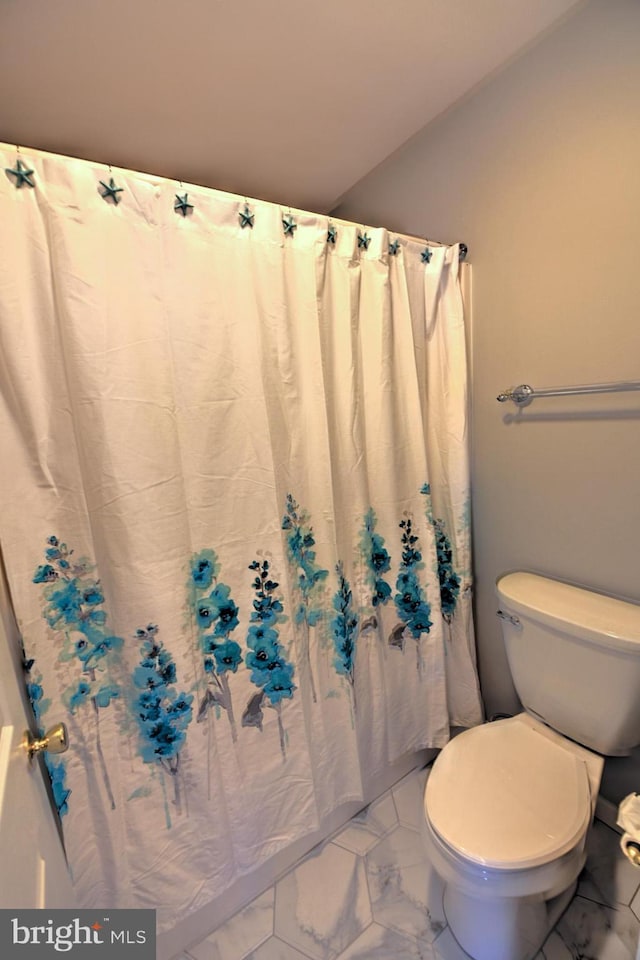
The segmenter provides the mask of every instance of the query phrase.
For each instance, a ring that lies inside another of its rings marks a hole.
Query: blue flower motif
[[[142,692],[137,698],[136,703],[139,711],[138,715],[140,719],[153,720],[157,720],[160,716],[162,697],[156,690],[150,689]]]
[[[453,568],[453,561],[451,544],[446,534],[443,521],[435,520],[436,548],[440,589],[441,608],[444,619],[451,624],[457,604],[460,588],[460,578]]]
[[[111,700],[119,697],[120,693],[119,688],[113,684],[106,684],[100,688],[95,695],[95,701],[98,707],[106,707],[110,704]]]
[[[358,625],[358,617],[353,608],[351,591],[350,586],[344,575],[343,566],[341,562],[336,565],[339,586],[333,600],[333,605],[338,614],[331,622],[334,646],[336,654],[334,661],[335,670],[346,677],[352,685],[354,681],[355,641]]]
[[[217,638],[213,635],[203,635],[201,638],[201,646],[202,650],[205,655],[212,654],[218,646],[218,642]]]
[[[278,631],[271,626],[265,625],[264,616],[260,616],[258,623],[254,622],[249,628],[247,636],[247,643],[249,647],[255,650],[259,644],[265,643],[270,644],[277,644],[278,640]]]
[[[316,565],[315,541],[312,529],[308,524],[309,515],[301,509],[290,493],[286,495],[286,512],[282,521],[282,529],[286,531],[287,556],[291,568],[295,573],[295,581],[301,597],[301,601],[295,618],[296,622],[305,622],[311,627],[322,617],[322,608],[318,603],[321,584],[328,576],[328,571]]]
[[[48,709],[50,705],[50,700],[44,698],[44,692],[42,684],[42,677],[40,673],[35,671],[33,666],[36,661],[32,661],[30,669],[30,679],[26,684],[26,689],[38,727],[41,733],[42,716]]]
[[[66,767],[64,761],[58,758],[54,758],[45,753],[44,760],[50,779],[54,801],[58,814],[62,818],[68,811],[68,799],[72,791],[66,787]]]
[[[141,689],[149,690],[153,690],[163,685],[164,681],[160,675],[153,666],[145,665],[141,665],[136,668],[133,673],[133,681],[135,686]]]
[[[164,684],[171,684],[176,682],[176,668],[170,654],[165,649],[160,649],[156,658],[156,669]]]
[[[371,591],[371,602],[374,607],[386,604],[392,593],[391,587],[384,579],[382,575],[390,569],[391,559],[382,536],[375,531],[377,519],[373,509],[369,508],[363,519],[363,525],[360,536],[360,552],[366,569],[367,583]]]
[[[373,550],[371,556],[371,567],[378,573],[387,572],[390,568],[390,556],[386,550],[382,545],[382,538],[377,534],[372,537]]]
[[[199,627],[206,630],[211,624],[215,622],[217,610],[210,600],[204,599],[197,603],[195,610],[196,618]]]
[[[98,584],[95,583],[88,585],[83,589],[82,602],[92,606],[98,605],[104,602],[104,597],[100,589]]]
[[[277,639],[277,634],[274,639],[265,639],[259,640],[250,634],[247,639],[247,643],[251,650],[247,655],[246,661],[247,665],[250,669],[261,669],[278,658],[280,646]]]
[[[40,701],[43,697],[43,689],[40,683],[27,683],[27,692],[33,706],[37,701]]]
[[[167,708],[169,714],[176,718],[181,718],[181,723],[189,722],[191,718],[191,705],[194,699],[193,695],[188,695],[182,694],[171,704]]]
[[[79,620],[83,598],[74,579],[61,583],[59,587],[47,593],[47,598],[49,602],[44,611],[45,618],[51,627],[56,627],[61,621],[66,624],[73,624]]]
[[[278,705],[282,699],[291,699],[296,688],[293,682],[295,667],[286,660],[279,639],[277,624],[285,620],[282,601],[274,595],[279,586],[278,582],[271,579],[269,561],[264,559],[261,563],[256,559],[248,568],[259,572],[252,583],[255,595],[246,641],[250,651],[246,657],[246,666],[251,672],[250,676],[251,682],[262,690],[272,706]]]
[[[221,584],[215,589],[220,593],[216,599],[216,603],[218,611],[218,620],[214,632],[217,637],[225,637],[238,626],[238,608],[232,599],[228,595],[230,591],[228,586]],[[222,593],[226,592],[227,596],[223,598]]]
[[[74,648],[76,655],[85,665],[93,653],[93,648],[86,636],[82,635],[74,644]]]
[[[81,668],[82,678],[73,682],[62,696],[72,714],[91,699],[96,710],[96,724],[99,724],[99,710],[108,707],[112,700],[119,696],[119,687],[109,679],[110,658],[121,649],[123,641],[118,637],[106,635],[104,628],[107,618],[105,610],[101,608],[105,598],[99,582],[91,577],[92,565],[86,557],[69,562],[74,551],[52,534],[46,541],[45,557],[48,562],[36,569],[33,582],[44,584],[43,593],[44,598],[43,617],[51,628],[60,633],[63,647],[58,659],[64,661],[77,660]],[[63,779],[52,786],[61,812],[66,812],[66,798],[69,792],[63,786],[64,766],[56,776]],[[114,810],[115,804],[104,759],[99,755],[104,785]],[[98,663],[106,659],[97,676]]]
[[[228,675],[236,672],[243,658],[240,646],[229,637],[238,624],[239,609],[232,598],[230,587],[218,581],[206,597],[200,595],[211,587],[221,568],[214,550],[206,549],[195,555],[192,559],[189,589],[193,612],[198,632],[198,643],[203,656],[202,662],[208,687],[199,706],[197,717],[198,722],[202,721],[213,704],[226,710],[234,742],[237,736],[231,698]]]
[[[157,626],[151,625],[145,630],[138,630],[136,636],[144,638],[140,651],[142,656],[141,663],[133,672],[133,684],[142,691],[134,701],[134,713],[138,721],[140,737],[140,753],[145,763],[159,762],[166,764],[166,769],[172,774],[177,773],[177,757],[185,739],[185,732],[192,718],[192,695],[177,692],[173,684],[176,680],[175,665],[170,654],[156,638]]]
[[[195,609],[197,623],[202,629],[206,629],[215,623],[214,636],[219,637],[227,636],[238,624],[238,608],[230,595],[230,588],[224,584],[218,584],[208,597],[198,602]]]
[[[276,705],[283,699],[292,699],[295,686],[292,681],[294,669],[291,664],[284,664],[275,670],[270,671],[268,681],[264,687],[264,692],[272,705]]]
[[[49,563],[38,567],[32,579],[33,583],[46,583],[58,579],[58,574],[54,568]]]
[[[374,592],[372,598],[372,606],[385,605],[391,596],[392,592],[391,586],[385,581],[381,579],[376,579],[374,585]]]
[[[460,591],[460,578],[453,568],[453,553],[443,520],[434,518],[431,503],[429,484],[424,484],[420,491],[426,496],[426,516],[434,530],[440,591],[441,609],[443,617],[448,624],[452,623]]]
[[[283,612],[284,608],[280,600],[273,600],[271,597],[267,596],[253,601],[254,610],[260,615],[260,620],[264,623],[275,622],[278,614]]]
[[[240,646],[235,641],[227,640],[215,649],[214,656],[218,672],[221,674],[227,671],[237,672],[238,665],[242,662],[242,655]]]
[[[95,669],[102,659],[118,652],[122,647],[123,641],[118,637],[106,635],[104,629],[107,618],[105,610],[101,608],[104,601],[104,594],[98,580],[89,577],[91,566],[88,560],[82,559],[71,565],[68,560],[74,552],[52,535],[47,540],[45,555],[49,563],[38,567],[33,578],[34,582],[45,584],[44,591],[45,603],[43,615],[50,627],[64,632],[62,660],[70,660],[75,656],[81,664],[86,683],[96,684]],[[87,698],[77,698],[77,689],[72,685],[67,694],[67,699],[75,705]],[[100,702],[107,700],[103,695]]]
[[[70,712],[74,713],[77,707],[85,703],[91,694],[91,687],[89,683],[85,681],[80,681],[75,690],[68,698],[68,704]]]
[[[184,732],[170,723],[168,719],[160,719],[160,720],[141,723],[141,729],[146,742],[143,742],[140,750],[142,758],[145,763],[157,762],[163,760],[170,760],[177,755],[185,739]]]
[[[81,623],[102,626],[106,623],[107,616],[105,610],[93,609],[89,609],[81,613],[80,618]]]
[[[410,630],[413,637],[417,640],[423,632],[428,632],[432,624],[430,617],[431,608],[424,596],[418,579],[417,570],[421,565],[422,555],[418,547],[418,537],[413,533],[412,522],[410,518],[400,522],[400,527],[403,531],[402,540],[403,545],[402,558],[396,583],[397,592],[394,597],[394,601],[398,614]]]
[[[122,638],[112,635],[106,636],[102,635],[100,639],[95,646],[95,653],[101,657],[113,652],[118,652],[122,649],[124,642]]]
[[[191,575],[193,583],[201,590],[207,590],[211,585],[214,578],[218,575],[219,567],[216,556],[213,550],[207,549],[201,551],[192,558]]]

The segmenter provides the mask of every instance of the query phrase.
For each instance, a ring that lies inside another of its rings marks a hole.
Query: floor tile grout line
[[[361,812],[382,801],[388,795],[392,802],[397,822],[384,831],[382,835],[378,835],[369,830],[374,840],[367,853],[398,826],[407,826],[400,818],[398,807],[392,791],[401,783],[419,775],[428,765],[416,767],[409,771],[379,797],[366,804],[344,824],[338,828],[329,836],[321,840],[289,867],[276,876],[273,883],[221,924],[215,927],[204,936],[202,942],[215,934],[240,913],[272,888],[274,889],[274,902],[273,935],[278,936],[275,932],[275,893],[278,883],[292,873],[310,858],[314,850],[335,842],[335,838],[352,823],[355,817]],[[364,858],[366,854],[361,854],[336,842],[335,845],[358,857]],[[193,956],[189,955],[189,960],[195,960]],[[283,941],[293,947],[288,941]]]
[[[404,829],[419,836],[419,826],[401,819],[397,799],[393,792],[396,788],[392,787],[375,802],[384,801],[389,795],[392,805],[388,808],[389,816],[393,810],[395,814],[395,822],[380,835],[360,823],[358,829],[362,826],[371,836],[373,840],[372,846],[363,852],[356,852],[335,841],[335,846],[349,853],[353,858],[359,872],[364,871],[364,883],[361,895],[367,899],[370,919],[353,940],[342,948],[339,954],[331,951],[332,960],[337,960],[345,952],[351,949],[357,940],[366,934],[371,926],[380,927],[393,932],[408,942],[420,945],[423,941],[406,929],[378,920],[374,908],[371,883],[374,875],[373,866],[373,852],[380,844],[385,842],[395,830]],[[640,893],[640,882],[636,887],[628,902],[620,900],[612,903],[607,901],[620,894],[631,874],[618,872],[622,858],[617,846],[610,838],[600,853],[606,865],[611,868],[613,884],[613,893],[611,897],[602,894],[594,878],[585,877],[596,894],[589,895],[589,888],[584,892],[576,891],[571,903],[583,903],[582,910],[588,910],[590,914],[601,919],[607,916],[608,911],[614,911],[623,923],[625,915],[637,925],[640,920],[630,905]],[[273,897],[269,924],[271,932],[248,952],[243,952],[243,957],[236,960],[245,960],[272,939],[276,945],[280,943],[290,947],[301,960],[314,960],[307,951],[276,931],[276,911],[278,903],[282,904],[282,900],[277,896],[278,880],[257,896],[262,896],[273,891]],[[429,943],[441,959],[438,945],[442,944],[446,929],[457,945],[457,941],[447,922]],[[283,872],[281,879],[295,872],[298,866],[310,858],[311,851],[295,865]],[[535,960],[546,960],[548,947],[543,944]],[[180,960],[197,960],[190,950],[184,950],[180,956]],[[424,772],[424,768],[418,768],[410,773],[406,779],[409,783],[412,777],[418,777]],[[549,937],[555,933],[565,941],[556,924],[549,933]],[[596,929],[600,930],[603,925],[596,921]],[[403,808],[408,812],[410,808],[406,803]],[[625,900],[629,897],[629,893],[625,891]],[[222,929],[218,926],[212,934]],[[349,826],[350,820],[342,829]],[[427,905],[431,908],[431,899]],[[609,828],[611,834],[616,833]],[[321,846],[326,846],[326,840]],[[591,905],[595,908],[592,912]]]

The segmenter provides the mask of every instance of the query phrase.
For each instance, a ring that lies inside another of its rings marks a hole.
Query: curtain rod
[[[237,198],[239,202],[250,200],[276,207],[285,208],[298,214],[314,217],[326,217],[330,223],[341,224],[347,226],[364,227],[365,224],[333,217],[329,214],[321,214],[258,197],[247,198],[232,191],[225,191],[209,185],[196,183],[189,181],[187,185]],[[113,165],[101,160],[94,159],[57,153],[22,144],[18,145],[4,142],[0,146],[9,149],[16,148],[19,157],[21,148],[36,154],[53,156],[63,160],[70,159],[86,163],[104,165],[111,170]],[[442,241],[430,239],[426,237],[418,237],[384,227],[375,227],[368,225],[373,229],[385,229],[389,233],[406,240],[439,247],[448,247],[454,245]],[[117,169],[139,176],[178,182],[184,187],[184,181],[175,178],[133,169],[116,165]],[[461,261],[465,260],[468,250],[467,244],[459,243],[460,250],[459,257]]]
[[[561,396],[584,394],[613,393],[640,390],[640,381],[617,381],[615,382],[536,389],[526,384],[522,384],[514,388],[509,389],[498,395],[497,401],[502,403],[511,400],[518,405],[525,405],[538,397]]]

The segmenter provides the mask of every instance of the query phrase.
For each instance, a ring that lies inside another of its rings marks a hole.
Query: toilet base
[[[477,899],[461,891],[451,884],[446,884],[444,894],[444,912],[452,934],[464,951],[474,960],[533,960],[575,893],[577,882],[573,881],[569,888],[551,899],[545,900],[539,895],[523,898]]]

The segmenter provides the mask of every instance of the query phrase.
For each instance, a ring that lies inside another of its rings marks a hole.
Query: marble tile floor
[[[182,956],[181,960],[466,960],[467,955],[460,949],[447,926],[442,906],[442,884],[424,857],[418,830],[424,786],[429,768],[412,772],[375,803],[365,809],[329,840],[319,845],[271,888]],[[640,930],[640,872],[620,852],[617,833],[597,820],[590,839],[587,862],[576,895],[534,960],[635,960]]]

